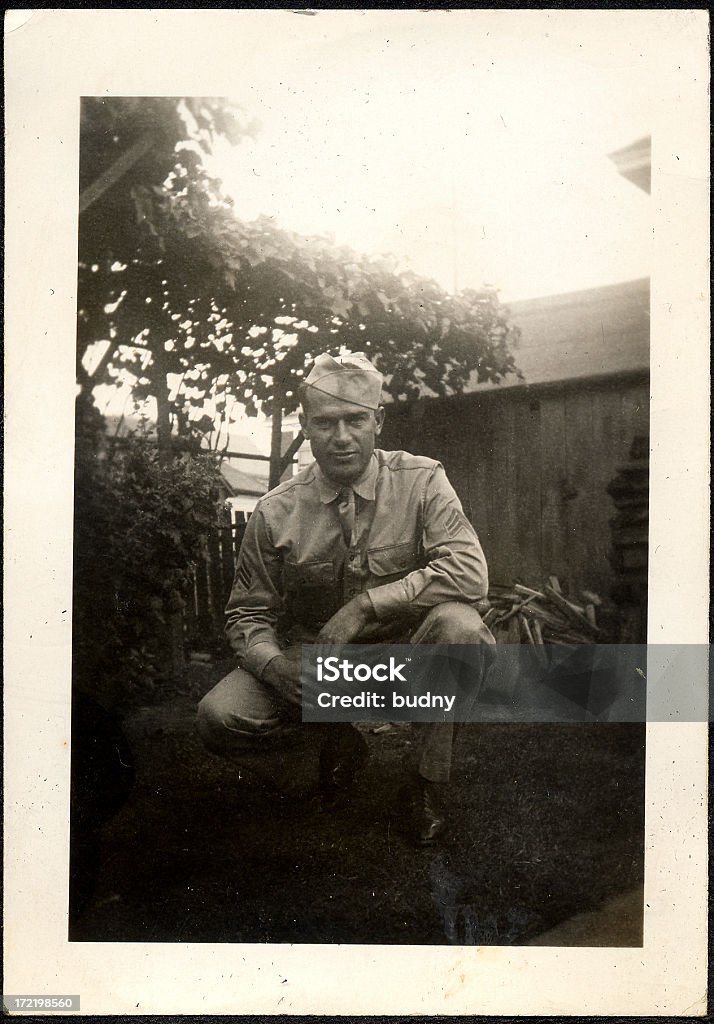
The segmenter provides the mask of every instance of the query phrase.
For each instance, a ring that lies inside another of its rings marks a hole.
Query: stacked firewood
[[[485,623],[489,627],[497,642],[502,644],[573,645],[614,642],[613,610],[605,605],[596,593],[586,590],[580,593],[582,603],[577,603],[564,594],[557,576],[550,576],[544,586],[537,589],[518,583],[508,586],[492,584],[487,598],[477,606]],[[364,731],[377,734],[409,728],[406,722],[385,722],[377,725],[365,724],[359,727]],[[547,663],[548,653],[544,650],[532,652],[543,664]]]
[[[617,511],[611,520],[612,549],[611,560],[615,575],[612,597],[621,609],[621,641],[643,643],[646,639],[646,619],[648,568],[649,440],[647,436],[639,436],[634,439],[630,452],[630,462],[619,467],[618,472],[607,488]]]
[[[557,577],[551,575],[543,587],[536,589],[518,582],[510,586],[492,585],[489,595],[489,608],[482,617],[499,643],[562,644],[607,643],[610,623],[606,614],[602,623],[597,620],[603,609],[603,602],[597,594],[586,590],[580,595],[582,604],[565,596]]]

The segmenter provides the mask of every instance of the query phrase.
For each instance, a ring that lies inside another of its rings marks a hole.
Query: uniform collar
[[[373,453],[365,471],[359,479],[350,485],[356,494],[365,500],[374,501],[375,497],[378,468],[377,458]],[[321,503],[327,504],[336,499],[342,490],[342,485],[335,485],[325,477],[319,466],[315,463],[315,478],[318,484],[320,499]]]

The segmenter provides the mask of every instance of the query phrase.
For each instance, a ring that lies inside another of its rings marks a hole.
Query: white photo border
[[[211,944],[70,943],[67,938],[73,467],[79,102],[82,95],[230,95],[236,59],[260,75],[261,53],[240,51],[242,28],[264,31],[267,49],[275,32],[332,32],[339,20],[391,28],[412,11],[322,11],[309,19],[278,10],[34,10],[26,20],[6,20],[6,246],[5,631],[5,987],[12,992],[80,992],[84,1014],[606,1014],[692,1015],[706,1013],[707,723],[647,725],[645,929],[643,948],[299,946]],[[701,10],[466,11],[421,13],[427,35],[431,18],[486,19],[510,32],[538,34],[550,18],[579,32],[639,33],[639,43],[650,55],[659,119],[652,127],[656,263],[652,278],[651,489],[649,641],[661,643],[708,643],[709,191],[707,13]]]

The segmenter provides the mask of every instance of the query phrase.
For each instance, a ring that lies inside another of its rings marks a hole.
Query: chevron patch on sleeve
[[[472,528],[470,523],[466,517],[461,511],[454,507],[449,512],[445,521],[445,527],[448,533],[452,536],[457,535],[461,530],[465,528],[470,531]]]
[[[244,562],[238,570],[237,581],[245,590],[249,589],[252,581],[252,578],[250,570]]]

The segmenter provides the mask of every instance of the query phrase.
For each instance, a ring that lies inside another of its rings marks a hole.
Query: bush
[[[205,535],[217,523],[219,470],[213,455],[195,450],[177,453],[167,465],[160,464],[154,440],[136,435],[109,442],[104,432],[102,419],[94,409],[78,409],[75,475],[74,581],[73,631],[74,680],[85,689],[116,703],[130,696],[150,692],[154,681],[171,674],[170,620],[192,594],[194,566]]]

